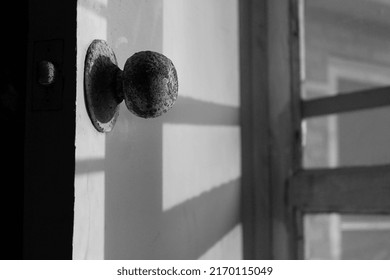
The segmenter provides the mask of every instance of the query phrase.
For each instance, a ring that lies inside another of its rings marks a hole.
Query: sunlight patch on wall
[[[216,187],[240,177],[241,173],[241,159],[240,128],[237,126],[211,126],[189,125],[165,124],[163,126],[163,210],[166,210],[189,199],[193,198]]]
[[[100,5],[107,6],[108,2],[108,0],[96,0],[94,1],[100,4]]]
[[[239,90],[239,43],[238,20],[238,5],[237,0],[196,0],[172,0],[163,2],[163,53],[173,61],[178,71],[179,85],[179,95],[198,99],[204,101],[237,107],[240,103]]]

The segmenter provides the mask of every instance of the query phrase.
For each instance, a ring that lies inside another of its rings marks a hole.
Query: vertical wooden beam
[[[292,44],[291,31],[298,32],[298,30],[291,29],[296,24],[292,21],[291,12],[291,1],[279,0],[270,0],[268,3],[268,46],[269,68],[269,99],[270,121],[269,125],[271,137],[270,143],[271,159],[272,212],[273,226],[273,257],[276,259],[289,259],[294,258],[294,250],[293,223],[294,217],[292,211],[287,205],[287,199],[288,179],[295,171],[299,166],[299,161],[296,157],[298,153],[294,147],[300,142],[299,138],[300,132],[299,125],[297,125],[299,108],[296,107],[299,100],[297,96],[296,82],[293,82],[296,77],[295,71],[297,71],[296,66],[293,62],[292,52],[295,48]]]
[[[242,148],[242,218],[244,242],[244,259],[272,259],[272,241],[271,199],[270,180],[269,175],[270,171],[269,144],[268,80],[267,9],[267,0],[248,0],[239,2],[240,20],[240,30],[241,110]]]
[[[302,119],[301,110],[301,83],[304,79],[305,74],[303,69],[305,68],[304,53],[303,45],[304,41],[303,10],[303,0],[289,0],[289,40],[290,48],[289,52],[290,56],[291,94],[291,105],[292,130],[291,134],[292,140],[290,148],[292,152],[292,164],[290,167],[290,176],[297,173],[302,167],[303,152],[302,147],[302,138],[301,123]],[[286,223],[289,235],[288,240],[290,251],[288,257],[295,259],[304,259],[304,214],[300,211],[289,204],[289,200],[287,197],[287,219]],[[288,197],[290,191],[287,189],[284,196]],[[286,181],[291,182],[290,177]],[[289,182],[287,188],[290,188]]]
[[[301,98],[301,84],[305,77],[305,65],[303,43],[304,45],[303,7],[303,0],[289,0],[289,28],[289,35],[288,33],[289,41],[290,69],[291,81],[290,85],[291,89],[291,108],[293,131],[293,140],[291,148],[293,152],[292,158],[293,162],[292,168],[294,173],[302,168],[303,151],[302,150],[302,138],[301,123],[302,119]]]

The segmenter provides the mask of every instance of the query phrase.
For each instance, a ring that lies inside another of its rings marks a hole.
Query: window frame
[[[341,213],[376,214],[390,213],[390,202],[385,198],[390,197],[390,165],[326,169],[303,169],[302,158],[302,119],[317,114],[327,114],[334,113],[333,104],[340,104],[337,112],[357,110],[390,105],[390,100],[384,95],[389,88],[380,88],[352,93],[338,97],[332,96],[319,100],[301,100],[301,82],[304,78],[301,63],[304,58],[304,50],[299,41],[304,31],[301,24],[303,9],[302,0],[247,0],[239,1],[240,21],[240,44],[242,151],[242,218],[245,259],[304,259],[303,217],[307,213]]]
[[[292,175],[287,178],[288,186],[287,201],[294,239],[292,244],[294,249],[293,256],[298,259],[304,259],[304,241],[303,218],[305,214],[322,213],[357,214],[390,214],[390,187],[390,164],[369,166],[347,167],[312,169],[303,169],[301,160],[295,160]],[[328,116],[335,113],[354,112],[364,109],[377,108],[390,105],[390,87],[379,87],[309,100],[302,100],[300,95],[302,75],[292,74],[291,112],[295,121],[294,127],[299,130],[299,140],[302,136],[301,122],[308,118],[316,116]],[[298,69],[303,60],[301,41],[303,35],[302,22],[303,1],[297,0],[290,0],[290,17],[292,25],[300,25],[292,28],[290,33],[291,45],[290,51],[292,71]],[[295,151],[295,157],[303,158],[301,144],[295,141],[290,149]],[[300,99],[298,106],[294,99]]]

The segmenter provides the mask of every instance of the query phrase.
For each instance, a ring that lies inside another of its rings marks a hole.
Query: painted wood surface
[[[268,19],[268,37],[269,89],[269,110],[270,120],[269,124],[270,134],[270,153],[271,167],[272,211],[273,233],[272,241],[273,251],[273,258],[278,259],[287,259],[292,258],[293,250],[291,219],[289,210],[285,202],[287,187],[287,180],[296,168],[294,157],[295,153],[294,149],[294,145],[297,141],[297,134],[295,122],[297,118],[293,115],[298,111],[293,107],[296,102],[293,89],[292,76],[291,28],[292,26],[290,5],[291,1],[268,1],[267,13]]]
[[[390,212],[390,166],[386,165],[384,166],[362,167],[331,169],[313,170],[301,171],[295,175],[291,182],[290,198],[291,198],[290,204],[298,208],[302,211],[315,212],[346,212],[355,213]]]
[[[29,14],[28,61],[26,70],[20,69],[21,76],[24,70],[27,74],[26,101],[25,159],[24,174],[25,185],[24,204],[24,259],[72,259],[72,251],[74,198],[75,128],[75,93],[76,79],[75,75],[76,21],[76,4],[72,1],[41,1],[29,0],[28,4]],[[40,102],[44,100],[34,77],[36,67],[34,55],[39,51],[35,48],[40,41],[51,42],[55,40],[62,43],[62,48],[56,61],[63,61],[61,69],[63,83],[59,91],[54,91],[52,96],[56,102],[54,107],[50,102],[44,106],[35,106]]]
[[[243,160],[242,167],[242,215],[244,246],[244,258],[249,259],[271,259],[273,254],[272,249],[271,185],[269,149],[270,145],[268,79],[268,51],[267,38],[268,30],[266,1],[240,1],[240,27],[241,87],[242,151]]]

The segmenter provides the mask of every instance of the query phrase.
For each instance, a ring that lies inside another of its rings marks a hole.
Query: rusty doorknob
[[[90,118],[95,128],[100,132],[110,132],[114,126],[119,113],[119,104],[124,100],[127,108],[134,114],[143,118],[154,118],[159,116],[168,111],[173,105],[178,95],[178,86],[177,73],[175,67],[170,59],[160,53],[149,51],[145,51],[137,52],[127,59],[123,71],[119,69],[114,52],[106,42],[102,40],[94,40],[90,45],[87,51],[84,72],[84,93],[87,110]]]

